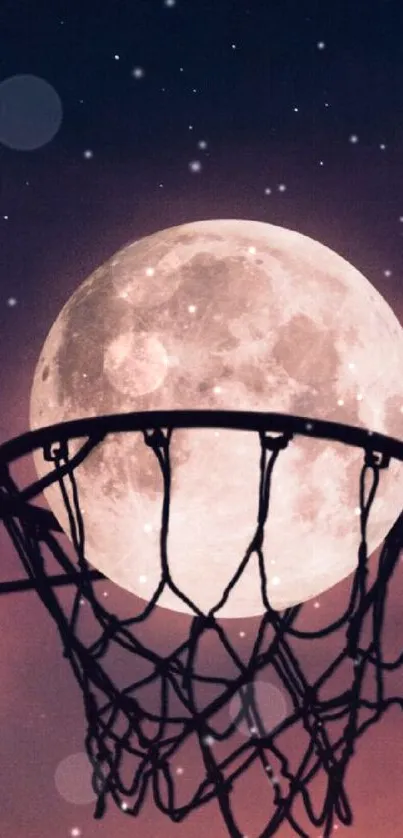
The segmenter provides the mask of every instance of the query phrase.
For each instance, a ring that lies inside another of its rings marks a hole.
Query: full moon
[[[347,423],[399,438],[403,436],[402,406],[403,330],[386,301],[360,272],[329,248],[297,232],[253,220],[206,220],[169,228],[126,245],[84,281],[67,301],[47,336],[35,370],[30,403],[30,429],[79,418],[136,411],[186,409],[271,411]],[[359,542],[359,480],[364,451],[326,440],[296,436],[275,463],[264,546],[268,598],[277,611],[312,599],[347,577],[356,568]],[[176,429],[171,440],[172,484],[167,554],[174,583],[205,613],[214,606],[234,575],[252,539],[257,524],[260,447],[258,433],[208,429]],[[75,471],[86,534],[86,559],[116,584],[148,601],[160,581],[159,541],[163,492],[162,474],[154,452],[146,446],[141,432],[110,435]],[[382,473],[367,527],[369,555],[381,544],[402,509],[403,471],[400,463],[393,461]],[[257,557],[253,556],[218,617],[247,617],[263,613]],[[64,530],[69,534],[68,517],[58,485],[45,489],[45,497]],[[174,592],[165,587],[158,605],[183,613],[192,613]],[[50,471],[40,451],[33,457],[39,477]],[[83,445],[84,439],[70,442],[71,456]]]

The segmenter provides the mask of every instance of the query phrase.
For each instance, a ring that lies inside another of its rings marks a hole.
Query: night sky
[[[93,270],[128,242],[174,225],[210,218],[254,219],[296,230],[332,248],[361,271],[380,292],[403,324],[402,253],[403,217],[403,18],[401,2],[382,0],[367,2],[292,0],[120,0],[101,2],[2,0],[0,14],[0,443],[28,430],[29,393],[36,362],[49,329],[68,298]],[[215,802],[177,826],[163,817],[149,797],[138,819],[131,819],[111,803],[103,821],[94,821],[83,757],[85,726],[82,698],[53,622],[34,592],[0,597],[0,835],[12,838],[110,838],[156,838],[225,838],[227,833]],[[403,803],[401,796],[403,721],[395,708],[360,741],[348,775],[347,787],[356,817],[350,831],[340,824],[335,834],[355,838],[399,838]],[[271,810],[263,785],[243,779],[236,809],[240,827],[250,838],[261,833]],[[389,597],[385,644],[397,655],[403,631],[400,569]],[[307,603],[307,620],[317,625],[344,608],[349,585],[347,580],[320,598],[320,610]],[[180,643],[190,621],[164,611],[154,635]],[[18,558],[3,535],[0,540],[3,581],[22,576]],[[259,620],[234,621],[233,636],[252,646]],[[333,647],[330,642],[319,652],[310,646],[304,663],[324,669]],[[105,584],[114,606],[130,611],[130,597]],[[177,783],[186,782],[190,794],[196,782],[195,766],[185,762]],[[291,838],[291,829],[284,825],[278,835]],[[312,828],[308,835],[319,838],[321,830]]]

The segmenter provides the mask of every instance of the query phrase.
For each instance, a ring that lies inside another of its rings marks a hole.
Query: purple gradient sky
[[[67,299],[88,274],[126,242],[169,226],[205,218],[251,218],[295,229],[333,248],[362,272],[385,297],[402,323],[403,143],[402,114],[403,66],[398,3],[375,0],[362,11],[343,0],[322,5],[304,0],[280,3],[179,0],[171,7],[158,0],[111,3],[17,2],[0,9],[1,76],[0,102],[0,443],[27,430],[29,393],[35,364],[48,330]],[[0,597],[0,835],[19,838],[79,836],[94,838],[165,835],[169,838],[225,838],[227,832],[214,802],[180,825],[172,825],[149,800],[137,821],[126,818],[111,805],[103,822],[92,820],[93,805],[67,802],[55,783],[59,765],[72,754],[82,753],[85,728],[81,696],[51,619],[34,593]],[[342,825],[334,834],[354,838],[400,837],[403,722],[396,708],[362,740],[347,776],[356,822],[348,832]],[[47,80],[63,104],[61,126],[50,141],[37,139],[49,126],[49,111],[32,111],[23,90],[13,102],[22,122],[11,125],[1,82],[21,73]],[[263,829],[267,804],[258,776],[241,782],[236,807],[242,827],[250,838]],[[392,657],[398,653],[403,635],[401,603],[402,573],[399,567],[389,600],[384,645]],[[306,624],[316,625],[344,607],[348,583],[344,582],[320,598],[320,610],[307,605]],[[189,624],[185,617],[163,613],[149,635],[178,643]],[[231,636],[238,649],[253,644],[257,620],[235,621]],[[1,532],[2,581],[20,576],[18,560]],[[300,651],[307,670],[324,667],[333,644]],[[127,596],[105,586],[120,608],[129,608]],[[179,782],[188,783],[196,764],[189,760]],[[30,150],[17,147],[27,135],[40,144]],[[204,654],[217,664],[220,654],[210,647]],[[191,171],[192,160],[201,162],[201,171]],[[291,838],[292,832],[284,826],[280,838]]]

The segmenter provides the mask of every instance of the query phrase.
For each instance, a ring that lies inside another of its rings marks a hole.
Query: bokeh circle
[[[62,122],[63,112],[61,100],[53,86],[43,79],[33,75],[22,74],[9,77],[0,83],[0,143],[12,149],[22,151],[32,151],[47,145],[57,133]]]
[[[62,760],[57,767],[55,774],[55,785],[60,796],[70,803],[77,805],[83,805],[93,803],[97,798],[92,786],[92,779],[93,769],[90,760],[85,752],[80,752],[71,755]]]
[[[262,680],[256,680],[254,683],[254,700],[251,704],[251,708],[256,707],[266,735],[272,733],[283,722],[287,714],[287,703],[283,692],[273,684]],[[237,729],[240,734],[245,737],[251,737],[260,733],[256,720],[249,722],[242,708],[241,697],[237,692],[229,703],[229,713],[232,721],[235,721],[239,713],[239,719],[237,723]]]

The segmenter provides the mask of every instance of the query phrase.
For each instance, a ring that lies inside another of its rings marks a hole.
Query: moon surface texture
[[[124,247],[85,280],[67,302],[49,331],[35,370],[30,403],[31,429],[79,418],[134,411],[186,409],[275,411],[355,425],[399,438],[403,436],[402,406],[403,330],[386,301],[358,270],[326,246],[294,231],[250,220],[207,220],[177,226],[146,237]],[[296,436],[274,465],[270,505],[263,548],[267,578],[267,593],[273,608],[280,610],[316,597],[355,571],[360,538],[359,481],[364,451],[326,440]],[[255,532],[258,510],[260,444],[257,433],[219,429],[178,429],[171,438],[172,483],[168,556],[173,581],[204,613],[214,606],[234,575]],[[86,558],[116,584],[145,600],[150,600],[160,580],[159,540],[163,494],[162,474],[154,451],[146,445],[141,431],[110,436],[75,470],[86,533]],[[403,468],[395,460],[383,471],[367,529],[369,555],[381,544],[403,507]],[[263,613],[257,557],[254,553],[218,617],[247,617]],[[57,484],[45,490],[46,500],[68,535],[68,516]],[[187,614],[191,611],[167,586],[158,603],[163,607]],[[50,471],[40,450],[33,456],[39,477]],[[71,455],[83,444],[84,440],[70,442]]]

